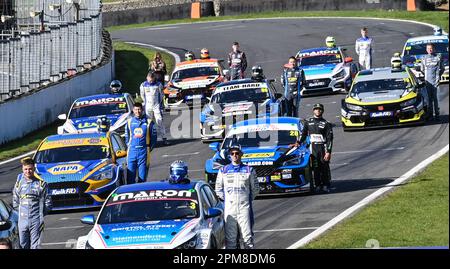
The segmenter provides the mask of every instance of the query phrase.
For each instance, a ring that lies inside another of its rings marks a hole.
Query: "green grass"
[[[36,150],[40,142],[46,137],[53,134],[56,134],[57,130],[57,126],[62,122],[58,121],[51,124],[27,135],[24,137],[5,144],[0,147],[0,161],[8,159],[31,151]]]
[[[364,248],[368,239],[376,239],[382,247],[406,247],[429,246],[449,246],[449,157],[447,153],[432,164],[423,172],[404,185],[395,190],[348,219],[306,246],[306,248],[320,249],[327,248]]]
[[[110,31],[124,30],[126,29],[146,27],[160,25],[165,25],[177,23],[191,23],[207,21],[219,21],[233,19],[261,18],[280,17],[331,17],[329,16],[338,17],[372,17],[383,18],[404,19],[430,23],[433,24],[438,25],[448,32],[449,28],[449,11],[421,11],[415,12],[397,11],[371,10],[369,11],[330,11],[290,12],[269,12],[245,14],[233,16],[205,17],[198,19],[179,19],[163,21],[155,21],[139,24],[132,24],[128,25],[114,26],[107,28]]]
[[[125,43],[126,42],[113,42],[113,46],[115,50],[116,79],[119,79],[122,83],[126,91],[130,93],[135,97],[135,93],[139,93],[139,86],[146,78],[147,72],[148,74],[149,60],[153,60],[156,51],[138,46]],[[166,64],[168,73],[170,74],[174,67],[175,61],[169,54],[161,52],[161,54]]]

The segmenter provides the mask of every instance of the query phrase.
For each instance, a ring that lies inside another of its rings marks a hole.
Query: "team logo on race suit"
[[[134,129],[133,133],[135,138],[142,138],[143,136],[143,129],[141,128],[138,128]]]
[[[58,165],[51,168],[47,170],[50,174],[54,175],[67,174],[73,174],[78,172],[85,168],[83,166],[79,164],[66,164],[64,165]]]

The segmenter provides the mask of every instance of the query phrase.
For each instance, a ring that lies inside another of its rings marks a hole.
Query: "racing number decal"
[[[291,130],[290,132],[290,136],[293,136],[298,137],[299,133],[298,131]]]
[[[190,202],[189,207],[190,209],[195,210],[197,206],[195,202]]]
[[[103,146],[102,148],[102,152],[107,153],[108,151],[108,147],[107,146]]]
[[[119,109],[123,109],[126,108],[126,103],[119,103],[118,107]]]
[[[269,91],[268,90],[267,88],[261,88],[261,92],[265,93]]]

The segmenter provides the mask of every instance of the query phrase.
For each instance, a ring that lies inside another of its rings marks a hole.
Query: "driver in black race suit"
[[[247,61],[245,53],[239,50],[239,44],[238,42],[234,42],[232,46],[232,50],[228,55],[228,63],[230,70],[230,80],[241,79],[245,77],[244,73],[247,67]]]
[[[331,174],[329,164],[331,158],[331,154],[333,141],[333,137],[332,124],[325,120],[322,116],[325,107],[321,104],[315,104],[313,107],[314,116],[305,121],[300,140],[300,144],[304,142],[309,134],[310,138],[311,146],[311,157],[313,172],[314,183],[316,187],[316,191],[322,191],[328,193],[330,192]]]

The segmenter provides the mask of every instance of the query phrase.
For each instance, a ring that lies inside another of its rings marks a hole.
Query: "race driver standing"
[[[361,30],[361,37],[356,40],[355,47],[356,52],[359,57],[359,63],[363,70],[364,69],[371,69],[372,67],[372,60],[373,42],[373,38],[369,37],[368,35],[368,31],[367,27],[363,27]]]
[[[19,216],[18,223],[20,247],[23,249],[36,249],[40,248],[42,233],[44,229],[44,215],[51,210],[52,206],[51,198],[48,194],[48,190],[47,183],[39,179],[34,175],[35,171],[35,163],[33,159],[28,157],[21,160],[22,168],[23,173],[19,174],[15,185],[13,189],[13,206],[14,210],[18,211]]]
[[[230,68],[230,80],[241,79],[245,77],[244,73],[247,67],[247,61],[245,53],[239,49],[239,44],[238,42],[234,42],[232,46],[232,50],[228,55],[228,64]]]
[[[162,106],[163,95],[162,90],[163,90],[163,86],[160,82],[156,81],[156,76],[154,72],[149,72],[147,76],[147,80],[142,83],[140,87],[140,95],[143,101],[145,108],[145,112],[148,119],[153,119],[154,117],[156,123],[158,132],[158,136],[162,137],[163,142],[164,146],[169,144],[166,137],[165,127],[163,121],[161,105]]]
[[[240,145],[235,143],[230,146],[228,150],[231,157],[231,164],[225,166],[220,169],[217,178],[215,186],[215,190],[219,198],[224,201],[225,227],[225,244],[227,249],[232,249],[236,248],[239,241],[238,235],[240,234],[245,248],[250,249],[254,248],[253,230],[254,218],[253,216],[252,203],[259,191],[259,184],[254,170],[249,166],[242,164],[241,159],[243,154]]]
[[[438,95],[440,80],[440,78],[443,73],[445,69],[443,62],[440,55],[435,53],[434,44],[431,43],[426,46],[427,55],[422,58],[420,65],[420,69],[422,73],[423,72],[427,90],[428,95],[430,99],[430,110],[432,115],[434,109],[434,117],[437,121],[439,118],[440,111],[439,113]]]
[[[331,175],[329,164],[331,156],[333,141],[333,136],[332,125],[322,117],[324,110],[324,106],[321,104],[315,104],[313,107],[313,116],[305,121],[300,140],[300,144],[303,143],[308,135],[310,136],[311,148],[311,158],[312,162],[314,183],[316,187],[316,191],[322,191],[327,193],[330,191]]]

